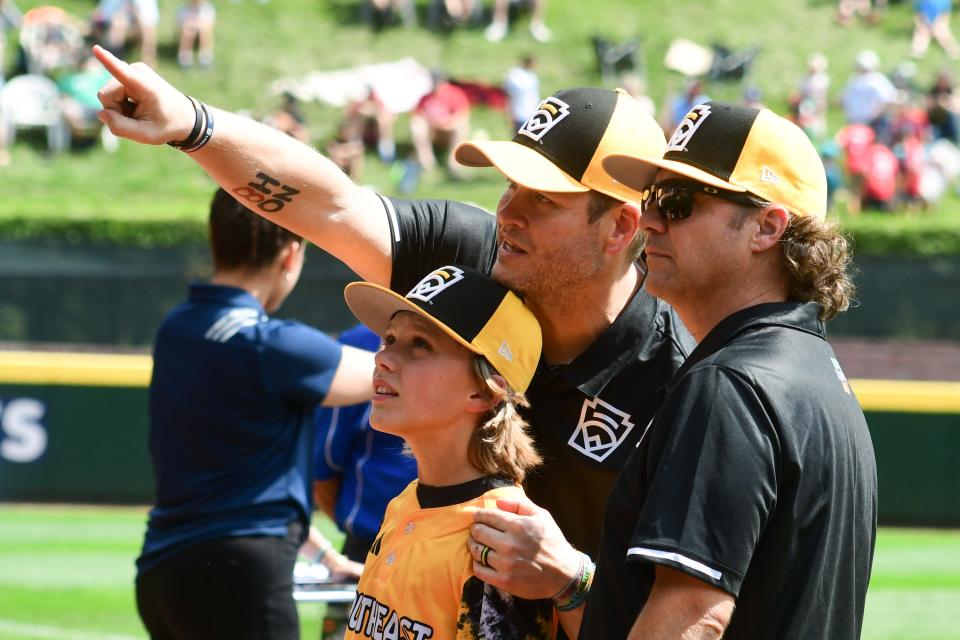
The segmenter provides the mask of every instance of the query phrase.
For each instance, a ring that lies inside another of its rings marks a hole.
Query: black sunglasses
[[[755,207],[762,206],[766,204],[750,194],[720,189],[697,181],[681,179],[668,179],[645,186],[642,191],[641,210],[645,213],[650,205],[655,202],[661,216],[668,221],[683,220],[692,214],[694,194],[701,192],[711,196],[747,206]]]

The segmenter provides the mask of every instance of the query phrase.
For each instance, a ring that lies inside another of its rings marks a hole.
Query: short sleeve
[[[358,433],[366,429],[369,418],[369,403],[340,407],[319,407],[315,413],[314,470],[314,479],[319,480],[327,480],[341,475],[350,463],[353,450],[353,441]]]
[[[779,451],[777,437],[763,405],[751,384],[735,373],[716,365],[693,369],[665,401],[650,432],[646,497],[627,552],[627,561],[646,561],[670,566],[737,596],[758,542],[776,502]]]
[[[550,600],[527,600],[515,597],[485,583],[472,575],[464,585],[457,620],[457,640],[500,640],[506,638],[523,638],[527,640],[548,640],[555,637],[554,607]]]
[[[427,274],[440,267],[453,264],[470,266],[484,273],[490,273],[496,254],[496,221],[493,215],[477,207],[452,201],[422,200],[408,201],[383,198],[391,228],[393,252],[391,288],[402,295],[406,294]]]
[[[260,358],[264,387],[292,401],[304,404],[319,404],[326,396],[341,359],[341,345],[322,332],[297,322],[283,321],[271,321],[262,327],[261,351]]]

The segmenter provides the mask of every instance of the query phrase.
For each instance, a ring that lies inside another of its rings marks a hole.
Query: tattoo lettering
[[[256,204],[258,209],[270,213],[277,213],[287,204],[291,203],[294,196],[301,192],[297,189],[283,184],[278,180],[262,172],[258,172],[255,177],[258,181],[251,181],[246,185],[233,188],[234,195],[251,203]]]

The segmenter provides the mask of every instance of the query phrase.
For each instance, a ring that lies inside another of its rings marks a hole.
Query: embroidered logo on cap
[[[409,299],[418,299],[428,303],[438,294],[460,281],[464,278],[463,271],[455,266],[446,266],[436,270],[421,280],[405,297]]]
[[[512,361],[514,357],[512,351],[505,339],[500,346],[497,353],[508,361]]]
[[[780,178],[773,170],[766,166],[762,166],[760,178],[760,181],[773,184],[777,184],[781,182]]]
[[[696,106],[691,109],[677,127],[667,146],[667,151],[686,151],[687,146],[695,132],[712,113],[711,108],[709,104],[702,104]]]
[[[561,121],[569,115],[570,111],[569,105],[556,97],[551,96],[542,102],[535,113],[530,117],[518,131],[518,134],[522,134],[536,141],[540,139]]]

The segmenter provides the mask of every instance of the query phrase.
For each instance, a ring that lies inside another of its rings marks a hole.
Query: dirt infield
[[[904,380],[960,381],[960,343],[943,341],[916,341],[839,337],[829,339],[848,378]]]

